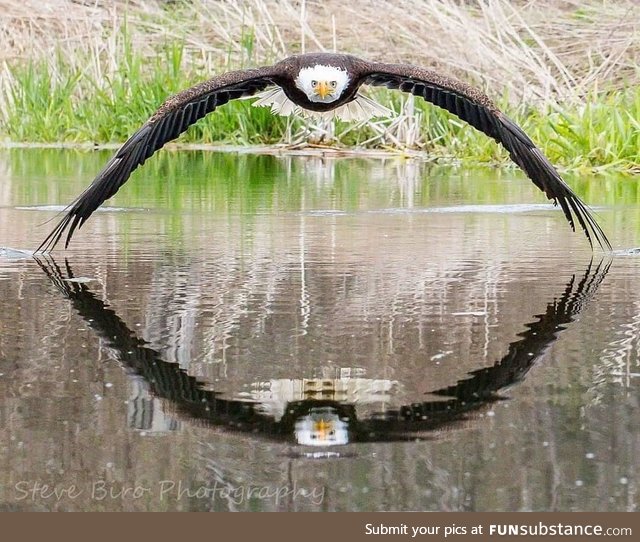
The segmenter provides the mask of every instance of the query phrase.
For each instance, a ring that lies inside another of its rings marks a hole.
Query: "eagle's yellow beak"
[[[316,94],[320,95],[321,100],[333,93],[333,89],[328,85],[326,81],[320,81],[317,86],[316,90]]]

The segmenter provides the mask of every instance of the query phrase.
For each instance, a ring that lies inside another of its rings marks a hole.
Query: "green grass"
[[[185,44],[175,40],[168,43],[152,56],[144,56],[133,47],[125,26],[119,37],[119,54],[115,69],[109,72],[102,66],[106,61],[96,52],[84,51],[85,58],[68,59],[62,53],[49,60],[34,61],[9,67],[4,108],[0,109],[0,133],[4,138],[14,142],[117,143],[125,141],[155,110],[169,96],[207,77],[185,59]],[[625,91],[593,92],[580,104],[567,105],[565,109],[539,111],[522,106],[514,111],[505,96],[497,100],[503,109],[518,122],[554,163],[568,169],[638,171],[640,142],[640,88],[632,87]],[[410,145],[424,150],[432,156],[458,158],[481,163],[507,163],[507,153],[488,138],[446,112],[416,98],[415,110],[420,120],[419,136],[409,141],[402,137],[392,137],[390,121],[386,125],[368,123],[358,128],[337,122],[335,137],[327,142],[340,146],[397,148]],[[312,128],[308,120],[284,118],[272,115],[266,108],[254,108],[246,101],[237,101],[226,105],[191,128],[178,141],[188,143],[247,145],[285,143],[305,137]],[[405,95],[377,89],[374,98],[400,112]],[[252,40],[247,35],[245,46],[248,62],[252,54]]]

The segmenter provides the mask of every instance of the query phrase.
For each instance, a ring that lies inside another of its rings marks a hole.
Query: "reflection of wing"
[[[43,258],[33,257],[52,282],[72,303],[77,312],[117,355],[120,362],[144,378],[154,395],[172,401],[178,410],[188,415],[216,425],[231,425],[234,430],[247,431],[259,431],[268,435],[276,432],[273,428],[275,424],[272,419],[256,411],[254,404],[240,401],[230,401],[219,398],[216,392],[203,389],[202,384],[195,378],[187,374],[178,364],[165,361],[158,352],[149,347],[145,341],[139,338],[111,308],[90,291],[86,284],[69,281],[73,276],[70,266],[66,261],[66,280],[62,271],[52,258]]]
[[[561,298],[550,302],[545,313],[537,316],[537,320],[526,325],[527,330],[519,335],[521,339],[510,344],[508,353],[492,367],[480,369],[470,373],[470,378],[461,380],[452,386],[429,392],[429,394],[450,397],[452,399],[411,404],[381,415],[379,420],[362,421],[364,435],[374,431],[373,440],[395,440],[408,432],[433,430],[445,424],[464,419],[468,413],[501,399],[498,392],[521,381],[533,366],[557,339],[560,333],[581,312],[585,305],[594,295],[606,275],[611,264],[610,260],[600,262],[594,270],[590,263],[582,278],[577,284],[575,274],[569,281]]]
[[[196,122],[219,107],[234,99],[253,95],[271,85],[272,67],[226,73],[183,91],[169,98],[138,131],[133,134],[114,155],[98,174],[92,183],[68,208],[64,217],[35,251],[47,252],[53,249],[68,228],[65,247],[69,244],[75,230],[82,225],[103,202],[114,195],[127,180],[133,171],[167,143],[176,138]]]
[[[415,438],[416,433],[432,431],[462,420],[470,413],[500,399],[499,392],[521,380],[558,337],[561,331],[575,318],[594,295],[608,271],[610,264],[601,262],[593,269],[591,263],[579,283],[572,277],[560,298],[548,304],[547,311],[527,326],[520,339],[512,343],[507,354],[493,366],[472,372],[469,377],[452,386],[430,392],[451,399],[416,403],[359,420],[353,403],[305,398],[288,402],[280,421],[261,411],[261,403],[221,399],[218,393],[204,389],[201,383],[187,373],[177,364],[166,361],[143,340],[138,338],[106,303],[97,298],[84,283],[66,281],[60,269],[50,257],[44,261],[34,258],[54,284],[72,303],[76,311],[116,354],[122,363],[145,379],[155,395],[172,401],[180,411],[211,424],[227,426],[230,430],[248,432],[275,440],[290,439],[294,433],[307,439],[319,436],[329,443],[352,441],[393,441]],[[68,278],[74,277],[67,262],[66,273]]]
[[[577,285],[575,275],[573,275],[560,299],[549,303],[545,314],[538,315],[536,321],[526,325],[527,330],[519,335],[521,339],[510,344],[508,353],[492,367],[471,372],[472,378],[460,381],[454,386],[430,392],[437,395],[454,397],[462,401],[471,401],[475,398],[488,396],[522,380],[535,363],[548,349],[558,337],[559,333],[581,312],[585,305],[595,293],[607,273],[612,262],[608,261],[605,265],[601,261],[593,272],[590,264],[583,277]]]
[[[594,238],[603,249],[612,249],[608,239],[589,211],[587,207],[563,180],[553,166],[520,127],[495,107],[489,98],[476,89],[456,80],[442,76],[432,71],[413,66],[372,63],[364,70],[363,83],[371,85],[382,86],[407,92],[420,97],[450,112],[503,145],[509,153],[512,159],[547,196],[561,207],[568,222],[575,231],[574,215],[592,245]]]

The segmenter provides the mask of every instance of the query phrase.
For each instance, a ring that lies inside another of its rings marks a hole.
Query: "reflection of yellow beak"
[[[325,81],[320,81],[317,88],[316,92],[320,97],[321,99],[325,99],[324,98],[332,93],[332,91]]]
[[[327,422],[323,420],[319,420],[314,424],[314,428],[319,434],[320,440],[325,440],[332,429],[333,425],[331,422]]]

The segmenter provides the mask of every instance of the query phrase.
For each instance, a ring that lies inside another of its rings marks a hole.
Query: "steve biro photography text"
[[[190,500],[226,501],[237,505],[254,500],[269,500],[277,504],[303,499],[315,505],[323,503],[325,493],[325,487],[300,487],[296,484],[278,486],[274,485],[234,484],[220,482],[198,485],[180,480],[162,480],[151,483],[126,484],[112,481],[96,480],[87,484],[70,483],[66,484],[50,484],[35,480],[23,480],[14,485],[15,501],[64,500],[89,499],[94,501],[156,499],[160,502]]]

